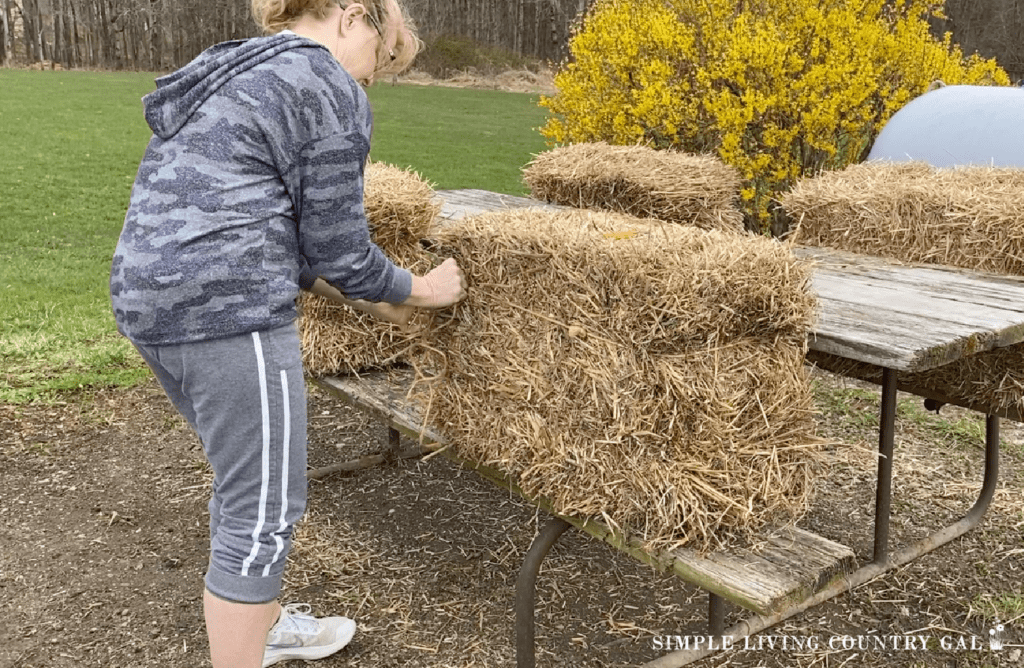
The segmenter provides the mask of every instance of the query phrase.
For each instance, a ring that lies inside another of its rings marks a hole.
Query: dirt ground
[[[392,83],[400,83],[422,85],[499,90],[511,92],[551,95],[558,93],[554,83],[554,72],[550,70],[535,72],[524,70],[512,70],[493,75],[482,76],[471,71],[454,74],[445,79],[438,79],[419,71],[413,70],[392,79]]]
[[[206,491],[211,477],[197,440],[154,384],[135,389],[104,392],[57,406],[0,406],[0,667],[198,667],[209,665],[201,615],[202,578],[207,559]],[[316,613],[344,614],[357,619],[360,628],[351,646],[318,665],[356,667],[495,667],[515,665],[512,631],[515,577],[540,519],[530,506],[442,458],[401,460],[311,483],[308,515],[298,532],[283,599],[310,603]],[[765,632],[762,642],[818,638],[815,647],[743,649],[704,660],[698,666],[1024,666],[1024,450],[1020,430],[1005,426],[1000,488],[983,527],[923,558]],[[677,580],[657,574],[591,539],[570,531],[553,547],[538,582],[538,666],[632,666],[664,655],[654,637],[703,634],[706,596]],[[958,517],[971,505],[980,485],[981,449],[920,437],[916,423],[901,419],[895,470],[893,541],[897,546]],[[801,526],[851,546],[862,561],[870,557],[874,473],[872,408],[866,400],[862,416],[851,418],[849,405],[824,413],[821,420],[844,445],[831,451],[832,468]],[[384,449],[384,428],[319,390],[309,389],[310,466],[317,467]],[[830,639],[870,634],[928,636],[934,640],[927,651],[828,648]],[[998,619],[1005,624],[1005,649],[991,651],[987,635]],[[978,649],[937,647],[943,638],[973,638]],[[946,407],[949,421],[962,416]],[[731,609],[728,624],[742,618]]]

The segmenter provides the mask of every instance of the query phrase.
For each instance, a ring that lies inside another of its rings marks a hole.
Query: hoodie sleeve
[[[378,302],[401,303],[410,295],[412,280],[410,272],[393,264],[371,240],[363,206],[363,166],[369,148],[368,139],[361,131],[349,131],[314,140],[302,147],[285,176],[286,185],[291,193],[296,213],[300,250],[313,274],[322,277],[349,298]]]
[[[282,117],[277,122],[264,117],[271,125],[269,132],[277,136],[271,141],[279,148],[279,169],[292,204],[297,225],[299,251],[305,259],[312,274],[322,278],[350,298],[400,303],[408,298],[413,286],[413,279],[408,270],[397,266],[373,243],[362,203],[362,170],[370,152],[370,137],[373,119],[366,94],[325,48],[303,49],[304,67],[293,71],[282,102]]]

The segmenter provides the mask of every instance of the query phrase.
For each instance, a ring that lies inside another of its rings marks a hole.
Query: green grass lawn
[[[121,226],[135,172],[150,134],[141,114],[140,98],[154,88],[153,74],[0,70],[0,315],[0,402],[54,398],[64,389],[137,382],[148,374],[135,353],[116,332],[110,312],[107,285],[110,260]],[[414,169],[441,188],[480,188],[513,194],[524,193],[520,178],[521,167],[545,146],[537,130],[545,114],[531,95],[474,90],[381,84],[369,90],[376,119],[372,159]]]
[[[501,91],[456,89],[380,83],[367,90],[374,110],[375,125],[371,158],[414,170],[441,189],[477,188],[510,194],[525,194],[527,190],[521,180],[521,168],[536,154],[545,150],[545,141],[537,129],[545,122],[547,112],[538,106],[539,97]]]

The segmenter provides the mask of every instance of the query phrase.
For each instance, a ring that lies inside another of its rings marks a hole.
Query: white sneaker
[[[312,660],[324,658],[340,650],[350,642],[356,630],[356,625],[353,620],[343,617],[314,618],[310,613],[312,608],[306,604],[290,604],[283,607],[279,619],[268,635],[263,662],[263,668],[283,661],[295,659]]]

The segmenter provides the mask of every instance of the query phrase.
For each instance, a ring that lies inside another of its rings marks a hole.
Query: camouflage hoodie
[[[162,345],[216,339],[285,325],[296,318],[295,301],[301,281],[305,288],[319,275],[351,298],[400,303],[411,290],[411,274],[391,263],[370,240],[363,208],[363,166],[368,153],[372,116],[364,91],[321,44],[288,33],[215,45],[179,71],[157,80],[157,90],[143,98],[145,117],[153,132],[133,186],[129,209],[114,256],[110,284],[113,309],[119,331],[138,344]]]

